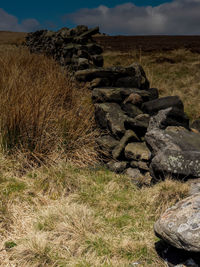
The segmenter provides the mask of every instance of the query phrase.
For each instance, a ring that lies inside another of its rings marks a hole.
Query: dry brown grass
[[[20,32],[14,32],[4,31],[0,31],[0,45],[17,45],[17,46],[22,44],[23,43],[25,39],[26,33]]]
[[[62,70],[58,64],[42,55],[35,55],[31,54],[25,49],[9,49],[1,53],[0,61],[1,65],[0,74],[0,112],[1,146],[4,151],[9,153],[18,150],[28,159],[34,158],[42,161],[52,155],[65,153],[68,159],[73,159],[81,164],[88,162],[92,162],[96,157],[94,137],[95,135],[93,117],[93,108],[89,97],[89,93],[86,89],[77,87],[70,80],[66,72]]]

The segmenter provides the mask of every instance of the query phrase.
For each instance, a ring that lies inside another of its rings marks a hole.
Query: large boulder
[[[156,235],[164,240],[176,248],[183,249],[187,251],[200,252],[200,194],[196,194],[185,199],[180,201],[174,206],[164,212],[156,223],[155,222],[154,228]]]
[[[179,178],[194,177],[200,177],[200,151],[181,151],[171,150],[165,149],[165,150],[158,153],[156,155],[153,159],[151,163],[151,167],[153,171],[153,176],[156,177],[160,175],[162,176],[165,174],[169,174],[175,176]]]

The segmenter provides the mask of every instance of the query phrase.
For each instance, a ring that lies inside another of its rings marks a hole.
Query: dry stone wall
[[[73,77],[79,82],[87,83],[92,91],[92,98],[95,108],[95,117],[97,124],[101,130],[101,135],[97,140],[98,145],[102,150],[103,157],[109,169],[119,173],[123,172],[130,176],[137,185],[148,184],[161,178],[163,179],[168,174],[178,178],[192,177],[196,178],[200,177],[200,135],[191,131],[189,125],[189,120],[184,111],[184,107],[182,102],[178,96],[159,97],[157,88],[151,88],[145,73],[142,67],[135,63],[126,67],[118,67],[104,68],[103,65],[102,48],[96,44],[92,37],[95,34],[99,33],[99,27],[90,29],[82,25],[72,29],[64,28],[56,32],[44,30],[28,34],[26,40],[26,44],[33,53],[44,53],[56,59],[63,67],[69,67],[73,72]],[[197,122],[193,127],[200,124]]]
[[[71,29],[67,28],[63,28],[56,32],[52,31],[45,30],[41,30],[34,32],[28,34],[26,38],[26,44],[32,53],[43,53],[54,58],[61,65],[65,67],[70,67],[72,70],[85,69],[93,67],[102,67],[103,65],[102,48],[93,40],[92,36],[99,33],[99,26],[92,29],[88,29],[88,26],[80,25],[75,28]]]

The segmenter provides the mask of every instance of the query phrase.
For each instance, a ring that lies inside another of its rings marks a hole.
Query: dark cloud
[[[7,12],[0,8],[0,30],[3,31],[9,31],[26,32],[33,31],[39,28],[40,26],[39,22],[35,19],[28,19],[24,20],[20,23],[19,24],[18,18],[14,16],[7,13]]]
[[[85,24],[92,27],[93,26],[100,25],[101,32],[105,32],[111,34],[133,34],[137,35],[160,34],[173,34],[177,35],[192,34],[200,34],[200,0],[173,0],[175,1],[165,3],[155,7],[149,6],[145,6],[141,7],[137,6],[132,3],[128,3],[116,6],[112,8],[102,5],[97,8],[91,9],[81,9],[75,13],[66,15],[66,19],[71,21],[76,24]]]

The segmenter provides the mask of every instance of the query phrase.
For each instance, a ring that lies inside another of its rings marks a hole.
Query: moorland
[[[0,32],[0,127],[1,131],[0,146],[0,266],[129,266],[133,263],[139,263],[143,266],[166,266],[156,253],[155,244],[158,240],[153,231],[153,225],[160,214],[179,200],[187,196],[189,188],[187,183],[173,180],[168,177],[163,181],[151,187],[136,188],[127,176],[112,173],[100,164],[95,142],[98,131],[95,126],[91,97],[91,93],[88,89],[73,82],[68,74],[54,60],[43,55],[30,54],[28,50],[22,46],[25,34]],[[131,42],[126,42],[123,37],[117,38],[104,36],[101,43],[104,48],[104,66],[122,65],[126,66],[135,61],[142,65],[152,86],[158,88],[160,96],[177,95],[183,100],[185,111],[191,121],[200,117],[200,55],[196,49],[196,42],[200,42],[199,38],[194,39],[194,49],[191,49],[192,43],[188,38],[189,47],[176,44],[169,49],[171,41],[167,42],[167,49],[160,49],[160,45],[149,44],[145,39],[142,46],[133,46],[143,38],[130,37]]]

